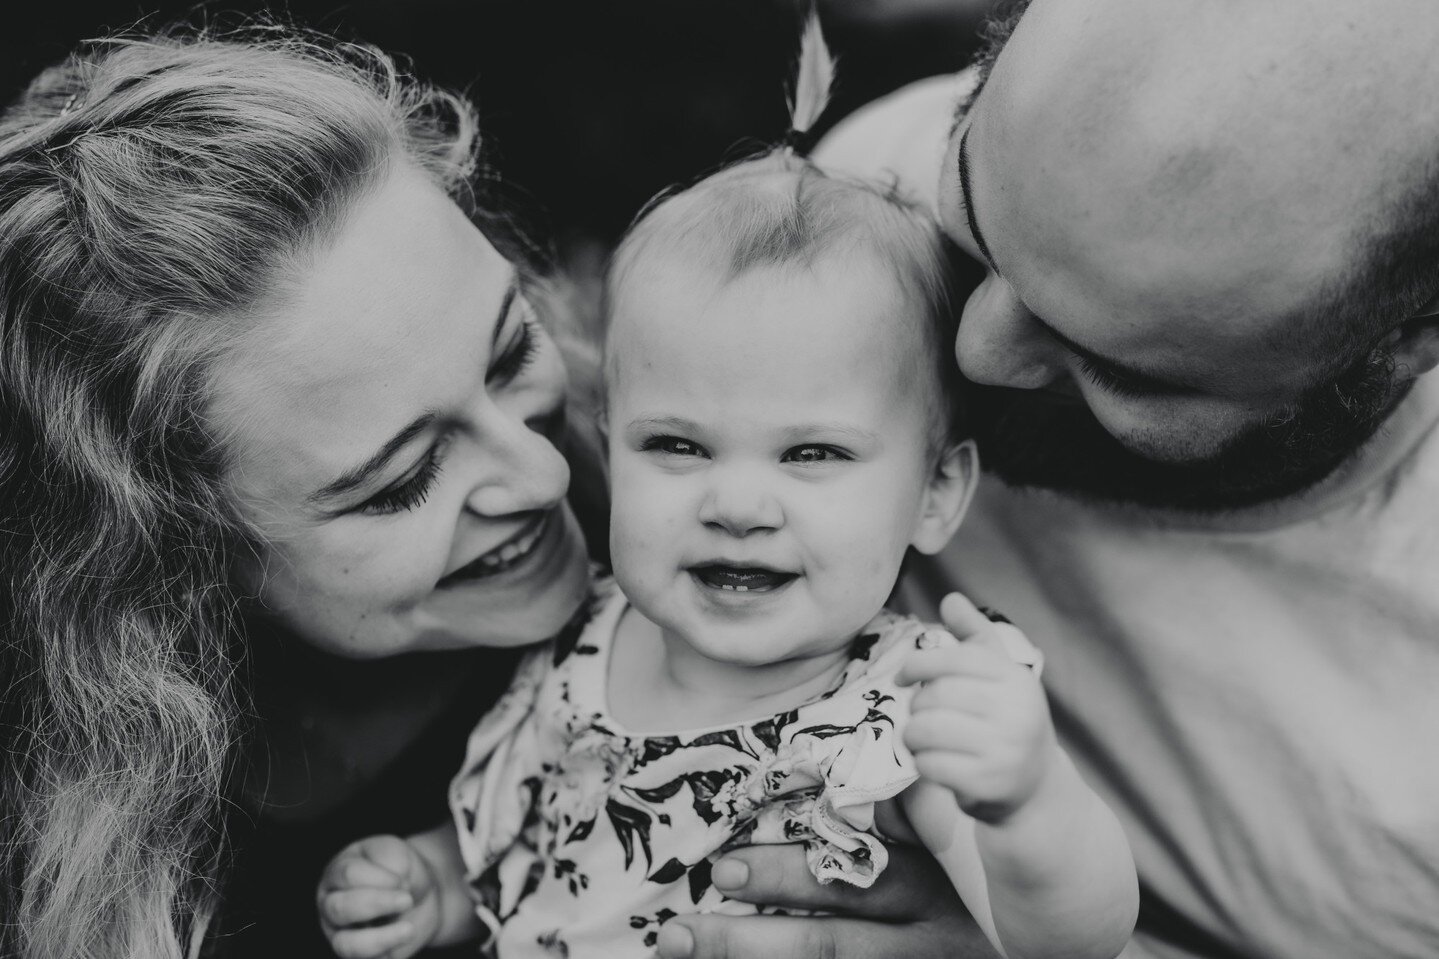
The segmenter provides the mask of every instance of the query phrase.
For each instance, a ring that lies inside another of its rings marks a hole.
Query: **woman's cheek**
[[[417,604],[433,591],[436,582],[445,572],[447,549],[432,524],[420,523],[418,513],[406,513],[384,518],[355,517],[370,521],[327,537],[314,572],[327,593],[352,597],[358,607],[404,607]]]

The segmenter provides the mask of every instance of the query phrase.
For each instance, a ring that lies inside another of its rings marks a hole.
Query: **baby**
[[[945,254],[934,225],[886,192],[827,176],[786,149],[728,169],[658,203],[632,229],[615,256],[607,286],[606,411],[613,493],[613,582],[601,583],[581,630],[529,655],[507,695],[476,729],[451,794],[454,824],[409,840],[373,836],[339,854],[321,891],[321,918],[342,955],[401,955],[488,931],[500,956],[652,957],[660,925],[682,911],[756,912],[711,885],[710,865],[725,849],[748,843],[803,843],[816,877],[868,886],[887,865],[886,839],[921,843],[937,858],[991,943],[1008,957],[1111,957],[1127,942],[1138,902],[1132,860],[1117,822],[1058,747],[1038,677],[1037,654],[1018,631],[959,603],[951,606],[962,637],[883,609],[907,551],[938,552],[958,528],[978,474],[956,395]]]

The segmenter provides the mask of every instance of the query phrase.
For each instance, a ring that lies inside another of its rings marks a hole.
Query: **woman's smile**
[[[480,555],[473,560],[441,578],[436,585],[436,589],[444,589],[456,583],[495,576],[514,568],[534,554],[534,548],[549,527],[552,511],[535,513],[517,532],[494,548]]]

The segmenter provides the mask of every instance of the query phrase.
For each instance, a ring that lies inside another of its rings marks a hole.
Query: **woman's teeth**
[[[538,541],[542,532],[542,523],[529,533],[490,553],[482,555],[478,561],[485,572],[498,572],[511,566],[530,552]]]

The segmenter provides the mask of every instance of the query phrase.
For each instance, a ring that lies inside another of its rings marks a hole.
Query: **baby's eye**
[[[687,457],[707,455],[706,451],[696,443],[680,437],[664,435],[652,437],[645,440],[641,446],[641,451],[656,451],[670,455]]]
[[[794,447],[786,451],[782,458],[782,462],[803,463],[817,463],[848,460],[850,457],[837,448],[825,445],[814,444]]]

